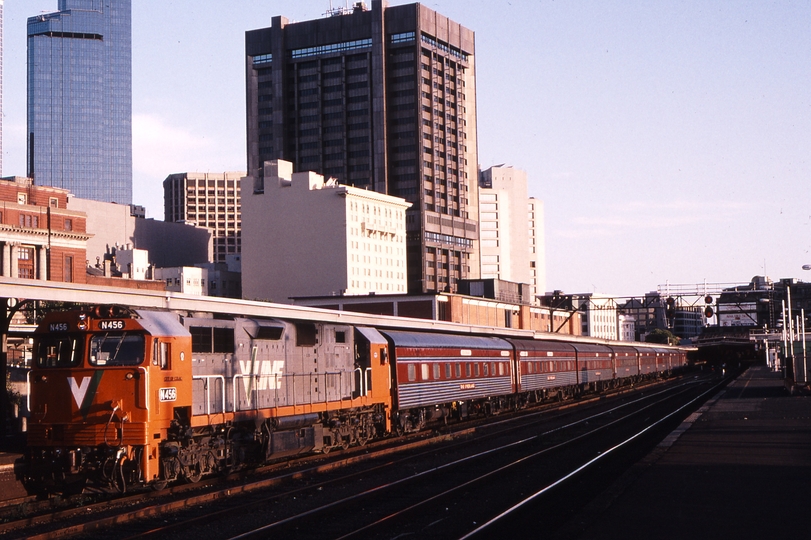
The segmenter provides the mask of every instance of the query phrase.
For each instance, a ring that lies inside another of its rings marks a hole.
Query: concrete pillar
[[[47,251],[46,246],[38,246],[37,250],[38,254],[38,279],[44,281],[48,279],[48,270]]]
[[[2,248],[2,276],[6,277],[10,277],[11,273],[11,247],[9,242],[4,242]]]
[[[18,262],[18,243],[12,243],[10,249],[10,277],[19,277]]]

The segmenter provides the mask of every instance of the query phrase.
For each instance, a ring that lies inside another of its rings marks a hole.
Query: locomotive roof
[[[139,317],[139,322],[144,329],[148,331],[150,335],[159,337],[180,336],[190,336],[189,332],[180,322],[176,314],[169,312],[145,310],[135,310]]]
[[[506,340],[495,337],[491,337],[460,335],[425,333],[417,332],[393,331],[380,328],[380,332],[391,339],[396,346],[410,347],[465,348],[496,349],[510,349],[511,345]]]

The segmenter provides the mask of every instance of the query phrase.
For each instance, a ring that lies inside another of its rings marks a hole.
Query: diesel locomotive
[[[365,444],[369,439],[421,430],[432,424],[519,408],[533,402],[566,398],[584,392],[594,392],[682,369],[688,363],[684,348],[517,338],[465,333],[437,333],[328,322],[210,315],[107,306],[47,314],[35,332],[33,365],[28,380],[29,415],[26,480],[33,491],[79,491],[87,482],[124,491],[133,487],[160,487],[177,480],[193,482],[208,474],[231,471],[288,456]]]

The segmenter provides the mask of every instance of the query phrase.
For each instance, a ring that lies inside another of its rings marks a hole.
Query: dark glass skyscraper
[[[28,18],[28,72],[27,76],[28,174],[39,184],[68,189],[77,197],[107,202],[131,204],[132,194],[131,0],[58,0],[58,12]]]
[[[479,277],[475,62],[474,32],[419,3],[389,7],[385,1],[373,0],[369,11],[361,1],[351,11],[337,10],[324,19],[290,23],[283,17],[273,17],[271,27],[246,32],[247,149],[248,177],[256,177],[260,187],[263,162],[277,158],[292,161],[296,171],[312,170],[346,184],[404,198],[413,204],[406,213],[408,272],[408,289],[410,293],[457,291],[458,280]]]

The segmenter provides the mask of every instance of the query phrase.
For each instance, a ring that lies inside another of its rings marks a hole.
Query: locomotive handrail
[[[365,383],[365,387],[366,393],[363,395],[368,395],[369,392],[371,388],[371,382],[372,368],[366,368],[365,372],[366,378],[369,380],[364,381]]]
[[[222,408],[220,412],[223,415],[226,411],[226,388],[225,377],[221,375],[199,375],[193,376],[193,380],[201,380],[205,381],[206,401],[206,415],[210,415],[212,414],[210,410],[211,406],[210,391],[209,379],[219,379],[222,383]]]
[[[27,410],[30,414],[31,409],[30,402],[31,391],[31,387],[30,380],[31,370],[29,369],[26,373],[26,389],[27,393],[26,398],[26,404]]]
[[[149,392],[149,379],[147,370],[145,367],[139,366],[138,369],[143,371],[144,375],[145,403],[144,409],[148,410],[149,408],[150,393]]]

